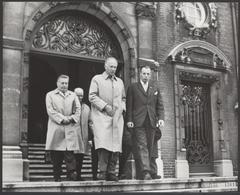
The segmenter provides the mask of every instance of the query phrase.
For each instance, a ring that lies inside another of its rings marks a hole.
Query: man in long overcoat
[[[149,82],[151,77],[151,70],[149,66],[144,66],[140,68],[140,81],[129,86],[127,93],[127,110],[126,115],[128,129],[132,129],[133,133],[132,137],[133,141],[133,147],[135,158],[135,160],[138,160],[141,174],[143,180],[156,179],[160,176],[156,176],[156,167],[155,156],[153,153],[154,146],[156,147],[156,141],[154,145],[155,134],[158,127],[162,127],[164,124],[164,109],[161,96],[159,87],[158,87],[151,82]]]
[[[91,81],[89,92],[89,100],[91,103],[91,107],[93,126],[93,131],[94,137],[95,147],[98,151],[98,164],[100,172],[98,179],[117,181],[118,179],[115,172],[116,165],[119,155],[122,150],[122,143],[123,127],[124,123],[123,118],[123,112],[126,108],[125,101],[125,91],[123,81],[119,78],[114,75],[116,71],[118,63],[116,59],[112,57],[108,57],[105,62],[105,71],[101,74],[94,76]]]
[[[60,75],[57,80],[57,89],[51,91],[46,94],[46,107],[49,118],[48,122],[48,126],[45,149],[50,151],[51,158],[53,163],[53,169],[54,177],[55,181],[61,181],[61,169],[63,158],[64,158],[66,164],[67,174],[67,178],[70,180],[76,180],[77,173],[76,172],[76,163],[73,151],[79,149],[79,146],[77,138],[77,131],[80,115],[80,109],[81,107],[78,99],[74,92],[68,90],[69,77],[66,75]]]

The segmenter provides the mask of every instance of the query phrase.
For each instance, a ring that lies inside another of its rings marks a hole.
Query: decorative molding
[[[50,1],[49,4],[50,7],[52,8],[56,6],[62,2]]]
[[[10,48],[15,49],[22,50],[24,46],[24,44],[23,40],[15,39],[7,37],[3,37],[3,48]]]
[[[175,56],[170,55],[167,60],[172,63],[178,62],[183,63],[189,64],[193,64],[197,66],[207,67],[221,70],[225,70],[227,69],[226,64],[225,64],[223,59],[219,59],[221,58],[216,54],[212,53],[212,52],[202,48],[192,47],[188,48],[184,48],[177,53],[176,54]]]
[[[24,60],[23,58],[24,63],[28,63],[29,61],[29,52],[23,52],[23,56]]]
[[[138,17],[141,17],[149,19],[154,19],[156,15],[156,7],[154,5],[150,4],[136,3],[135,8],[135,12]]]
[[[21,142],[23,143],[27,143],[28,141],[28,132],[23,131],[25,132],[23,132],[22,130],[21,135]]]
[[[130,48],[128,49],[130,58],[135,58],[136,56],[134,48]]]
[[[114,56],[120,60],[120,56],[115,56],[119,53],[113,38],[109,34],[105,29],[94,20],[87,17],[83,17],[79,12],[79,15],[73,13],[68,15],[58,15],[51,18],[41,26],[34,36],[33,41],[32,48],[48,50],[58,52],[78,54],[85,56],[89,56],[101,58],[105,58],[109,56]],[[126,30],[127,29],[123,29],[123,34],[126,39],[131,37]]]
[[[179,71],[179,79],[181,80],[185,80],[197,82],[211,83],[219,81],[218,80],[218,76],[217,76],[210,74],[205,74],[193,72]]]
[[[216,30],[217,26],[217,6],[214,4],[216,3],[211,3],[201,2],[205,10],[206,14],[206,19],[204,23],[203,23],[201,27],[198,27],[194,26],[188,22],[185,16],[184,12],[182,8],[183,6],[183,2],[175,2],[175,19],[177,24],[183,23],[185,28],[189,30],[189,35],[193,37],[193,39],[206,39],[207,35],[211,32],[212,28],[214,30]]]
[[[25,36],[25,40],[30,40],[32,33],[32,31],[31,30],[27,30]]]
[[[23,91],[27,91],[29,87],[29,77],[24,77],[23,80]]]
[[[43,15],[43,13],[39,10],[34,16],[32,19],[33,21],[38,22]]]
[[[112,11],[108,14],[109,16],[114,22],[118,21],[118,18]]]
[[[22,118],[24,119],[28,119],[28,105],[27,104],[23,104],[22,107]]]
[[[99,10],[103,3],[104,2],[89,2],[89,7],[96,10]]]
[[[126,40],[130,38],[130,36],[126,28],[123,28],[121,31],[123,35],[124,39],[126,39]]]
[[[135,78],[136,73],[135,72],[135,68],[134,67],[130,67],[129,70],[129,77],[131,78]]]

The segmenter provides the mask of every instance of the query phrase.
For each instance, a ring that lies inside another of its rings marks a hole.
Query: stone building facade
[[[29,143],[45,143],[47,118],[44,99],[46,92],[55,88],[55,82],[58,74],[65,73],[71,77],[70,86],[71,90],[78,86],[83,87],[87,93],[92,76],[103,71],[104,58],[108,56],[115,56],[119,61],[120,66],[117,73],[124,81],[126,89],[130,83],[138,80],[138,67],[144,64],[150,64],[153,73],[152,80],[161,87],[165,111],[165,125],[159,147],[159,173],[165,178],[185,178],[204,175],[231,176],[236,175],[237,171],[238,135],[237,106],[238,40],[238,16],[237,3],[209,2],[94,2],[81,1],[77,2],[67,1],[63,2],[3,2],[3,142],[3,181],[21,181],[27,179],[29,161],[27,153]]]

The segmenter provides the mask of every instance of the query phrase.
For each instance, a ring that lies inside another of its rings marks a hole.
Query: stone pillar
[[[175,160],[175,177],[178,178],[189,178],[189,168],[188,161],[186,160]]]
[[[25,2],[5,2],[3,9],[3,130],[3,140],[2,138],[3,144],[3,182],[10,181],[23,181],[23,164],[22,153],[19,146],[20,142],[20,134],[21,112],[21,75],[22,53],[23,44],[22,40],[23,22],[23,13]]]
[[[214,163],[214,174],[215,172],[216,176],[223,177],[232,177],[233,175],[233,168],[232,161],[230,160],[215,160]]]

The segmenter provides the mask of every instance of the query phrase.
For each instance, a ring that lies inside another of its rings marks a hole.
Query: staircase
[[[45,145],[43,144],[29,144],[28,150],[29,168],[29,180],[32,181],[53,181],[53,167],[51,163],[47,163],[45,160]],[[82,178],[83,178],[87,180],[92,180],[91,158],[91,157],[92,156],[84,156],[84,159],[82,169]],[[63,161],[62,170],[62,174],[61,176],[62,180],[66,180],[66,166],[64,162]]]

